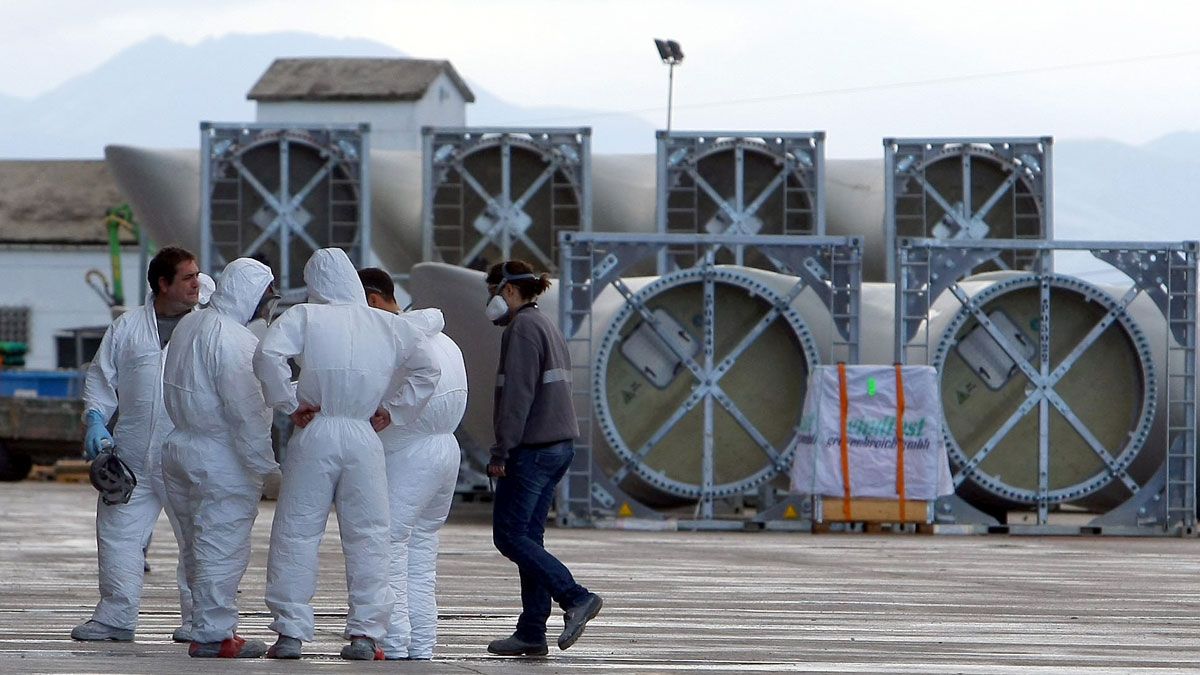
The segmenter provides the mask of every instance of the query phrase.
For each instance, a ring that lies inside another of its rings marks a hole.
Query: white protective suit
[[[106,505],[98,497],[96,522],[100,599],[91,620],[122,629],[136,630],[144,572],[144,551],[160,514],[165,509],[178,542],[182,540],[177,520],[167,499],[161,463],[163,441],[173,427],[164,406],[162,386],[163,365],[168,349],[161,348],[153,295],[148,293],[143,306],[124,313],[110,325],[88,370],[83,389],[84,411],[98,410],[106,421],[119,409],[120,415],[113,434],[118,455],[136,475],[137,483],[128,504]],[[191,595],[181,561],[177,568],[183,630],[191,631]]]
[[[341,249],[320,249],[306,263],[304,274],[310,301],[290,308],[271,324],[254,357],[254,367],[269,405],[284,413],[294,413],[301,401],[321,407],[310,424],[292,434],[282,466],[282,482],[272,528],[265,600],[275,619],[269,627],[278,634],[310,642],[314,637],[314,615],[310,603],[318,580],[318,549],[332,504],[336,507],[346,568],[349,602],[345,637],[364,636],[379,642],[383,639],[394,598],[387,581],[389,519],[385,465],[381,441],[368,421],[389,393],[399,390],[399,377],[406,363],[427,338],[416,328],[399,324],[399,318],[367,306],[364,289],[350,260]],[[295,389],[291,386],[288,359],[294,357],[302,369]]]
[[[234,636],[238,621],[237,590],[250,558],[250,537],[266,477],[278,470],[271,447],[271,414],[251,367],[258,339],[245,327],[273,279],[271,270],[255,260],[241,257],[225,267],[209,307],[185,317],[174,330],[164,372],[164,397],[167,411],[175,425],[163,448],[163,466],[168,495],[182,531],[181,555],[192,594],[192,641],[202,643],[219,642]]]
[[[383,648],[387,658],[432,659],[436,636],[437,610],[435,595],[438,534],[449,513],[457,479],[460,460],[460,449],[454,434],[465,412],[467,401],[467,376],[462,353],[452,339],[434,329],[435,333],[424,348],[440,374],[431,396],[410,422],[412,402],[399,397],[388,402],[394,423],[379,434],[384,446],[389,487],[392,553],[390,583],[396,598]],[[429,328],[442,323],[440,313],[432,321],[429,313],[438,310],[420,310],[406,313],[400,317]]]

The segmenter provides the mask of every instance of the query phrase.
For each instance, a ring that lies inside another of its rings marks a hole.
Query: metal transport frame
[[[319,125],[264,123],[225,123],[201,122],[201,177],[200,264],[202,272],[219,272],[229,260],[218,251],[224,237],[235,231],[239,238],[248,227],[259,232],[250,244],[239,248],[236,257],[255,255],[269,241],[277,243],[279,251],[277,283],[286,305],[304,301],[302,270],[292,269],[292,250],[299,246],[312,251],[327,247],[343,247],[356,267],[363,267],[371,258],[369,154],[369,124]],[[247,152],[270,145],[278,145],[279,163],[278,184],[268,185],[242,161]],[[299,184],[293,183],[292,144],[317,152],[323,164]],[[327,213],[309,214],[302,204],[320,188],[324,188]],[[240,216],[243,205],[254,200],[263,202],[252,223],[243,222]],[[314,223],[326,227],[325,233],[314,233]],[[348,194],[357,196],[351,202],[337,197]],[[241,188],[243,182],[250,187],[251,195]]]
[[[591,129],[587,127],[570,128],[560,127],[422,127],[423,160],[422,259],[466,266],[490,246],[498,247],[502,260],[511,259],[514,244],[521,243],[548,269],[555,270],[557,237],[560,231],[590,231],[592,214],[591,162]],[[486,178],[474,175],[465,163],[473,154],[499,148],[500,185],[491,191],[485,184]],[[513,192],[513,149],[536,154],[545,164],[518,195]],[[546,189],[550,199],[548,230],[550,241],[536,242],[529,234],[535,225],[526,210],[531,198]],[[466,222],[466,200],[470,192],[483,200],[486,209],[472,222]],[[465,235],[471,229],[479,232],[479,237],[470,243]],[[454,197],[449,201],[436,201],[440,191]],[[563,199],[565,190],[571,199]]]
[[[931,304],[944,292],[951,292],[1014,362],[1031,384],[1023,404],[978,453],[985,455],[1020,418],[1036,410],[1039,418],[1037,524],[1003,526],[956,495],[938,500],[936,522],[966,525],[968,530],[1040,534],[1079,534],[1080,528],[1050,523],[1050,505],[1062,500],[1048,489],[1050,468],[1049,419],[1052,408],[1062,415],[1102,458],[1113,480],[1122,480],[1133,494],[1126,502],[1090,521],[1082,533],[1162,535],[1194,535],[1196,520],[1196,410],[1197,242],[1026,241],[1018,240],[954,241],[900,238],[896,251],[896,362],[930,362],[929,325]],[[1131,481],[1121,465],[1110,457],[1055,391],[1054,386],[1107,327],[1126,317],[1126,309],[1140,293],[1149,297],[1165,317],[1166,376],[1157,378],[1156,399],[1166,406],[1166,454],[1160,471],[1141,487]],[[1051,255],[1057,251],[1085,251],[1125,274],[1134,284],[1124,298],[1114,299],[1104,317],[1060,363],[1052,365],[1049,352],[1051,324],[1050,297],[1052,283],[1064,276],[1051,273]],[[1008,249],[1031,254],[1039,289],[1041,313],[1036,354],[1028,359],[958,284],[971,270]],[[955,470],[955,486],[959,485],[982,459],[977,455]]]
[[[657,131],[656,227],[660,234],[769,235],[823,236],[825,232],[824,159],[825,132],[703,131]],[[698,163],[721,153],[731,153],[733,161],[732,185],[714,185],[700,173]],[[700,258],[695,247],[680,243],[662,248],[658,255],[658,272],[663,274],[676,267],[691,266],[685,258]],[[746,177],[747,154],[763,157],[773,163],[773,176],[763,185],[748,184]],[[758,213],[769,199],[778,199],[780,204],[780,232],[761,232]],[[714,202],[718,210],[715,217],[725,228],[718,232],[697,220],[701,193]],[[734,249],[735,264],[743,265],[744,249]],[[719,188],[732,188],[732,194],[723,194]]]
[[[755,432],[719,385],[719,379],[762,332],[790,309],[789,303],[806,288],[811,288],[829,311],[833,326],[830,348],[832,359],[855,363],[858,358],[862,242],[856,237],[818,237],[727,235],[564,233],[560,235],[560,326],[575,354],[593,354],[592,304],[609,285],[620,291],[633,311],[657,333],[695,380],[691,397],[643,447],[620,452],[624,465],[612,476],[607,475],[593,457],[598,433],[603,432],[610,442],[623,442],[616,429],[601,429],[594,410],[605,398],[603,375],[592,359],[572,364],[572,382],[580,431],[575,458],[559,490],[559,524],[575,526],[619,525],[624,515],[640,521],[693,529],[743,529],[748,521],[716,519],[713,501],[753,490],[753,486],[720,485],[714,482],[712,433],[714,404],[725,409],[754,438]],[[767,299],[775,305],[719,364],[714,362],[715,287],[719,268],[711,262],[715,251],[721,248],[740,247],[768,255],[795,277],[795,284],[787,295]],[[625,284],[621,275],[641,261],[652,260],[667,248],[682,245],[701,247],[705,254],[700,266],[671,274],[702,277],[704,296],[702,348],[693,359],[667,338],[655,317]],[[701,405],[705,415],[704,434],[695,443],[702,456],[702,481],[694,488],[695,518],[678,520],[636,501],[617,486],[630,471],[650,477],[654,470],[639,466],[641,458],[689,408]],[[751,481],[758,487],[787,470],[796,444],[794,436],[787,447],[773,448],[758,434],[756,451],[770,458],[771,470]],[[754,521],[761,525],[780,518],[793,501],[789,496],[772,506],[773,497],[766,496]],[[787,517],[805,519],[803,500],[796,500]]]
[[[1038,137],[969,137],[883,138],[885,178],[885,233],[887,245],[887,280],[895,280],[894,256],[897,238],[914,235],[899,225],[897,210],[901,200],[914,201],[923,226],[930,208],[941,210],[947,236],[938,239],[995,239],[1024,238],[1019,235],[991,232],[986,220],[1003,199],[1017,200],[1017,182],[1024,184],[1037,209],[1037,222],[1021,227],[1015,220],[1030,218],[1029,214],[1020,215],[1014,204],[1012,228],[1016,230],[1031,229],[1035,239],[1048,240],[1053,238],[1052,136]],[[992,164],[1007,176],[976,208],[972,193],[974,160],[982,160]],[[938,184],[927,175],[930,168],[955,160],[961,164],[961,194],[959,199],[941,193],[950,186]],[[1032,259],[1013,253],[1015,268],[1026,269]],[[911,181],[921,188],[917,194],[908,193],[904,187]],[[1002,263],[997,256],[991,262]]]

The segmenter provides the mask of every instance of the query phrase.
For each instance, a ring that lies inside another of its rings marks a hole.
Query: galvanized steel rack
[[[591,231],[592,206],[590,128],[423,127],[422,132],[423,160],[422,259],[478,268],[515,257],[535,259],[551,271],[556,268],[558,235],[564,231]]]
[[[580,526],[622,523],[622,516],[686,528],[706,529],[746,527],[748,520],[719,519],[713,510],[715,500],[741,498],[788,470],[795,445],[795,433],[783,448],[770,445],[752,426],[720,384],[720,379],[771,324],[780,319],[793,329],[810,360],[817,352],[812,337],[790,303],[805,289],[812,289],[828,311],[833,330],[829,346],[829,360],[856,363],[858,358],[861,269],[861,242],[856,237],[796,237],[786,236],[564,233],[560,237],[560,325],[574,353],[572,380],[580,432],[576,457],[560,487],[558,516],[561,524]],[[692,379],[690,396],[640,448],[630,448],[605,415],[606,387],[600,358],[578,358],[614,349],[612,332],[621,329],[620,316],[640,319],[672,353]],[[694,442],[702,467],[700,484],[682,484],[646,465],[642,459],[689,410],[699,407],[704,411],[703,433]],[[756,442],[747,452],[762,453],[769,461],[763,471],[738,482],[721,484],[714,479],[713,416],[718,407],[734,418]],[[684,282],[703,285],[702,323],[693,328],[702,335],[693,358],[668,335],[667,322],[646,307],[647,294]],[[726,355],[715,354],[714,335],[717,317],[714,287],[722,282],[764,298],[770,309]],[[738,277],[736,269],[713,264],[714,252],[734,247],[770,256],[795,280],[788,291],[780,293]],[[632,291],[621,276],[638,264],[676,246],[694,247],[703,252],[699,266],[663,276],[640,291]],[[673,519],[633,498],[617,485],[630,474],[672,494],[695,502],[694,519]],[[624,297],[624,305],[595,352],[593,348],[593,303],[610,286]],[[600,433],[623,461],[621,467],[609,476],[596,460],[594,449]],[[770,508],[771,496],[761,502],[757,522],[780,518],[784,507]],[[804,518],[792,509],[788,518]]]
[[[824,132],[658,131],[657,136],[657,175],[656,224],[658,233],[700,235],[790,235],[821,236],[825,235],[824,164]],[[658,273],[691,266],[704,259],[696,245],[679,243],[658,251]],[[744,249],[734,248],[729,263],[747,265]]]
[[[895,280],[894,260],[896,239],[904,237],[951,240],[1006,239],[1027,239],[1048,240],[1053,238],[1052,175],[1052,137],[960,137],[956,138],[883,138],[885,153],[885,224],[887,248],[887,280]],[[1034,259],[1026,250],[1009,250],[984,262],[993,269],[1030,269]]]
[[[281,125],[277,123],[201,123],[201,240],[200,263],[203,272],[219,272],[229,260],[264,252],[277,270],[277,283],[287,305],[304,299],[303,265],[313,251],[331,246],[344,249],[357,268],[369,263],[371,250],[368,125]]]
[[[897,361],[943,364],[964,321],[976,321],[1026,384],[1024,401],[981,448],[960,448],[947,430],[956,487],[970,478],[997,494],[1036,506],[1036,524],[1004,524],[955,496],[938,500],[937,522],[966,525],[969,530],[1045,534],[1076,533],[1193,535],[1196,528],[1196,404],[1197,242],[1038,242],[1011,240],[955,241],[901,238],[896,245],[896,324],[895,353]],[[1123,328],[1138,356],[1148,363],[1151,350],[1161,349],[1166,371],[1161,377],[1151,367],[1143,374],[1143,401],[1138,422],[1122,449],[1105,448],[1054,389],[1111,325]],[[985,313],[984,305],[998,294],[987,290],[971,298],[960,283],[972,270],[1007,251],[1017,251],[1032,262],[1032,274],[1000,281],[991,290],[1000,292],[1017,287],[1038,293],[1041,317],[1029,326],[1037,333],[1036,346],[1019,344],[997,315]],[[980,464],[1022,418],[1038,411],[1037,488],[1021,490],[979,471]],[[1050,445],[1049,422],[1053,414],[1065,419],[1105,465],[1100,474],[1056,491],[1049,488],[1055,448]],[[1058,363],[1051,363],[1051,290],[1076,294],[1099,306],[1102,317]],[[1057,251],[1086,251],[1127,277],[1128,290],[1119,298],[1083,281],[1051,271],[1051,255]],[[1124,485],[1129,497],[1121,504],[1093,518],[1082,527],[1053,524],[1050,509],[1109,485]],[[1157,473],[1139,485],[1128,472],[1133,457],[1152,436],[1155,406],[1166,406],[1161,440],[1165,453]],[[931,307],[944,292],[952,293],[962,307],[933,352],[930,345]],[[1129,313],[1133,302],[1151,303],[1163,317],[1165,345],[1155,345]]]

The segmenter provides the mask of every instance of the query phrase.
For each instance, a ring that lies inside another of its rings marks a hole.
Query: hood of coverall
[[[217,311],[233,318],[240,324],[245,325],[250,322],[267,288],[273,282],[273,275],[269,267],[258,261],[248,258],[239,258],[229,263],[223,270],[216,290],[211,297],[210,306]]]
[[[216,288],[215,282],[211,276],[201,272],[198,276],[200,286],[199,295],[199,305],[203,307],[208,305],[211,301],[211,297]]]
[[[445,323],[441,309],[431,308],[430,309],[410,310],[400,315],[410,322],[410,324],[428,338],[436,335],[443,330]]]
[[[318,249],[311,257],[304,268],[304,279],[307,286],[309,302],[334,305],[353,304],[367,306],[365,291],[354,267],[344,250],[337,248]]]

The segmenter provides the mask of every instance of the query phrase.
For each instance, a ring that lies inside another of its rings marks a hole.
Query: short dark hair
[[[492,266],[487,273],[486,282],[489,286],[499,285],[506,274],[512,276],[535,273],[531,265],[523,260],[509,260]],[[508,283],[515,286],[523,299],[533,299],[548,289],[551,284],[549,274],[543,273],[532,279],[523,279],[511,281]]]
[[[168,279],[168,285],[174,282],[178,265],[183,262],[196,260],[196,256],[182,247],[168,246],[159,250],[149,263],[147,277],[151,291],[156,296],[159,292],[159,279]]]
[[[394,283],[390,275],[382,269],[372,267],[362,269],[357,272],[366,294],[376,293],[383,297],[383,299],[389,302],[395,302],[394,289]]]

